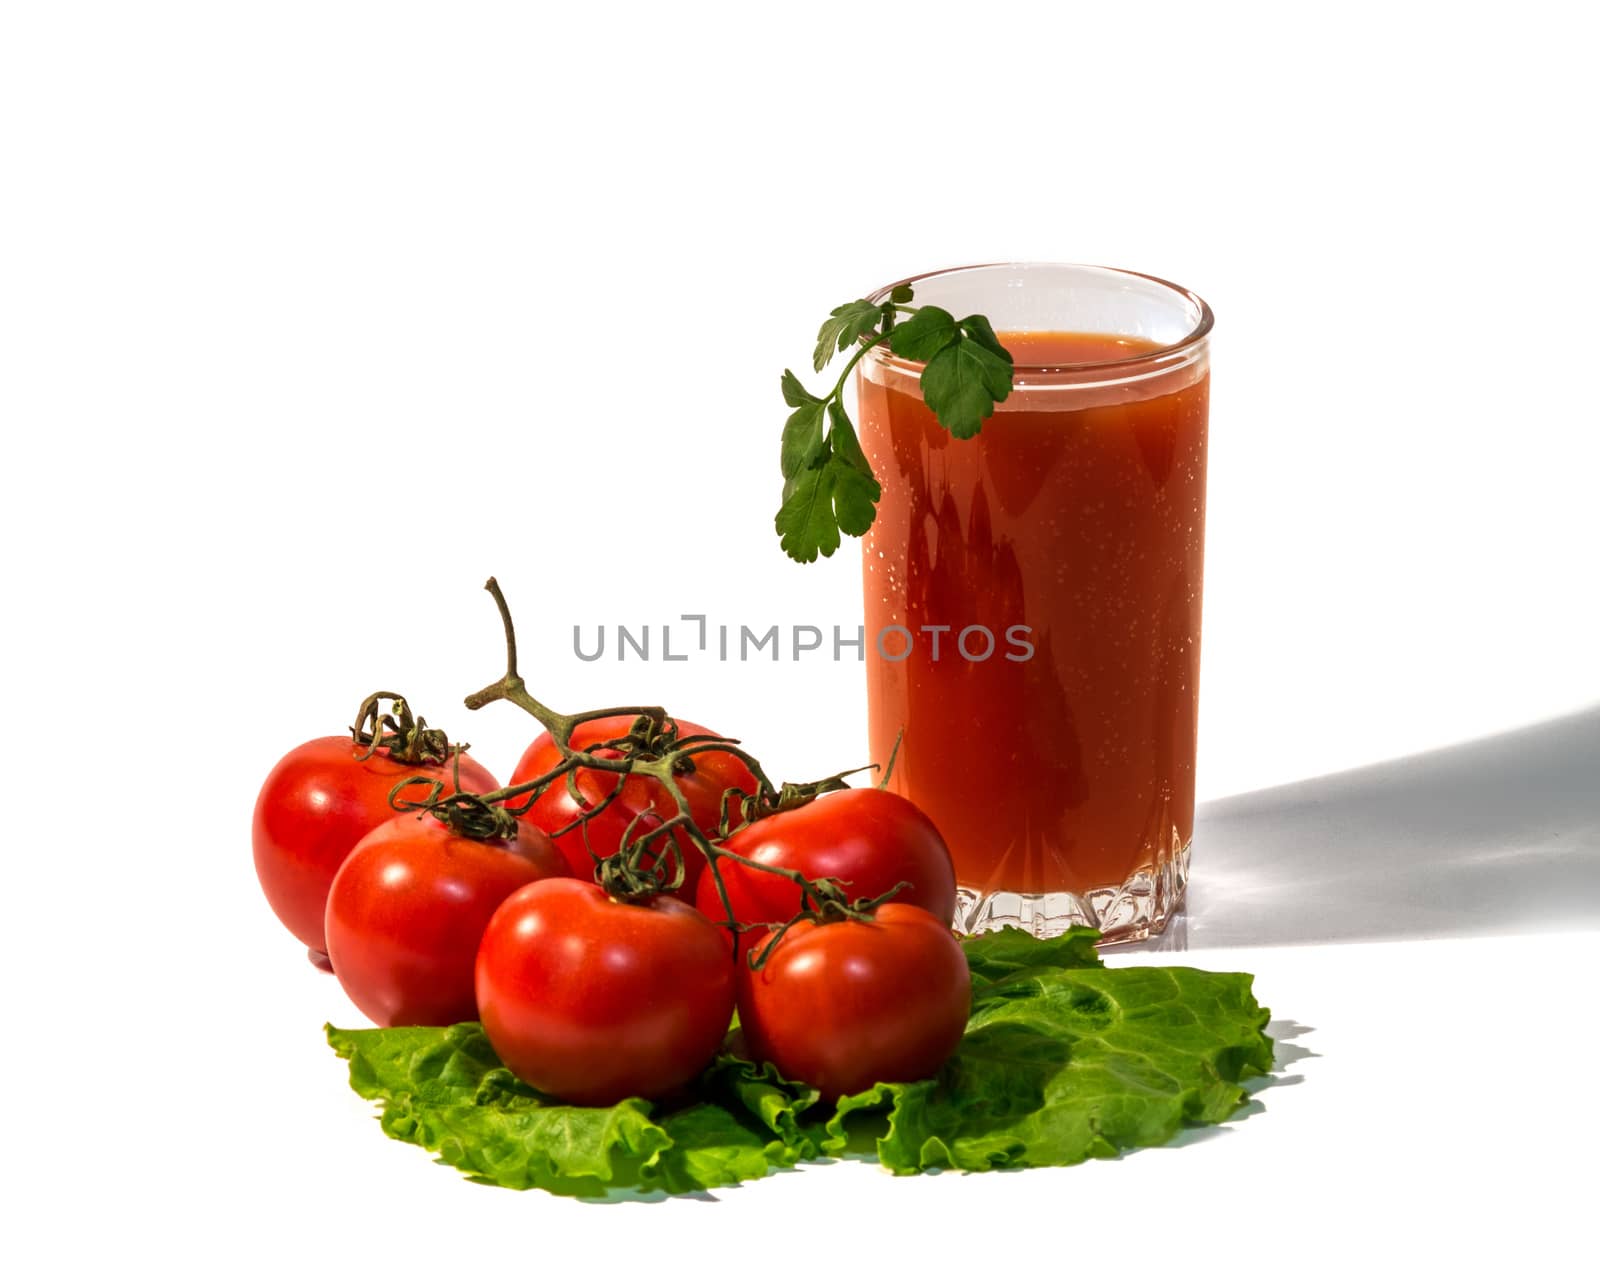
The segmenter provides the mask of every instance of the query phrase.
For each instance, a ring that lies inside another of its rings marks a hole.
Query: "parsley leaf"
[[[955,317],[949,312],[936,306],[927,305],[922,307],[908,319],[898,324],[889,336],[889,346],[893,353],[901,358],[925,363],[960,336]]]
[[[836,353],[865,337],[875,336],[877,327],[882,318],[879,306],[864,300],[855,300],[835,308],[820,327],[814,355],[814,369],[819,373]]]
[[[985,317],[973,314],[960,320],[938,306],[911,307],[914,291],[911,285],[898,285],[879,303],[858,299],[835,307],[820,327],[813,363],[819,373],[839,351],[855,348],[834,386],[821,398],[808,391],[791,370],[784,370],[780,390],[791,410],[783,429],[780,462],[785,484],[775,527],[784,551],[801,563],[829,556],[841,545],[841,535],[862,536],[872,525],[882,492],[844,405],[843,391],[850,374],[867,350],[884,343],[896,356],[924,364],[920,382],[924,399],[945,429],[958,439],[974,436],[1012,388],[1012,361]]]
[[[824,404],[819,400],[811,399],[796,408],[787,420],[783,432],[780,462],[784,479],[791,479],[819,460],[823,442],[822,428]]]
[[[834,400],[828,406],[830,421],[829,443],[833,456],[841,459],[868,477],[872,477],[873,472],[862,450],[853,426],[841,404]]]
[[[875,518],[876,504],[882,493],[878,482],[869,472],[865,473],[836,453],[830,459],[827,465],[833,484],[832,502],[837,529],[850,536],[861,536],[869,529]],[[832,553],[825,549],[824,554]]]
[[[790,407],[799,408],[808,404],[823,402],[807,392],[791,370],[785,369],[781,383],[783,398]]]
[[[829,557],[840,546],[840,532],[832,501],[836,472],[833,465],[805,469],[787,485],[783,504],[774,520],[782,548],[791,557],[801,562],[813,562],[818,556]]]
[[[922,396],[942,425],[957,439],[971,438],[980,431],[984,420],[993,414],[995,404],[1008,396],[1012,387],[1012,365],[1009,357],[998,353],[982,339],[963,335],[943,347],[928,360],[921,377]]]
[[[959,325],[965,335],[970,339],[976,341],[1010,365],[1013,361],[1011,355],[999,341],[988,319],[981,315],[970,315],[959,321]]]

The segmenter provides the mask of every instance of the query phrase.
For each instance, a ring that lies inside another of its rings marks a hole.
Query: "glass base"
[[[1153,865],[1141,866],[1121,884],[1077,892],[1066,891],[1031,894],[1000,890],[985,892],[959,886],[954,928],[960,934],[978,934],[1010,927],[1022,929],[1041,939],[1055,937],[1075,926],[1091,926],[1102,931],[1101,945],[1144,941],[1161,934],[1183,903],[1188,875],[1190,844],[1186,844]]]

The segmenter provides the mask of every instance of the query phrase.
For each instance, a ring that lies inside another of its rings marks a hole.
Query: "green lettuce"
[[[733,1184],[795,1161],[764,1132],[758,1121],[725,1104],[693,1101],[656,1116],[649,1101],[635,1098],[602,1109],[567,1105],[547,1099],[515,1078],[497,1059],[480,1025],[467,1023],[443,1028],[348,1030],[327,1027],[329,1044],[350,1063],[350,1085],[360,1096],[381,1102],[381,1128],[393,1138],[422,1146],[478,1181],[519,1189],[537,1187],[569,1195],[594,1196],[619,1188],[683,1192]]]
[[[524,1085],[499,1063],[480,1026],[327,1031],[329,1043],[349,1064],[351,1087],[379,1104],[382,1129],[396,1139],[417,1144],[480,1182],[583,1196],[626,1190],[679,1193],[725,1186],[866,1145],[897,1175],[927,1170],[1065,1165],[1168,1141],[1186,1125],[1218,1123],[1245,1100],[1243,1079],[1271,1068],[1273,1044],[1263,1031],[1269,1014],[1251,996],[1251,976],[1171,967],[1104,968],[1094,948],[1095,932],[1080,928],[1048,942],[1007,930],[965,942],[973,979],[973,1011],[961,1048],[933,1080],[880,1085],[827,1109],[812,1088],[788,1082],[771,1067],[724,1053],[682,1096],[669,1103],[630,1099],[604,1109],[562,1105]]]

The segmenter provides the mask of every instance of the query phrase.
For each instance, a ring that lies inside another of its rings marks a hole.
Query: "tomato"
[[[826,794],[803,806],[764,817],[721,843],[725,849],[756,862],[799,871],[808,878],[834,877],[842,881],[851,900],[879,897],[901,882],[910,884],[893,897],[894,903],[921,906],[949,927],[956,908],[956,881],[950,852],[931,820],[909,800],[890,792],[873,789],[848,789]],[[785,922],[801,910],[801,889],[783,878],[721,859],[719,865],[736,920],[744,923]],[[717,922],[728,918],[711,873],[701,876],[695,900],[702,912]],[[760,930],[742,936],[740,952],[764,938]]]
[[[646,776],[628,775],[610,804],[587,822],[587,845],[584,828],[575,828],[554,839],[577,877],[591,878],[594,870],[593,854],[604,858],[617,850],[630,823],[640,812],[648,813],[635,835],[678,813],[674,801],[659,783]],[[720,822],[723,793],[733,787],[752,794],[758,782],[740,758],[720,750],[693,755],[694,771],[676,778],[689,804],[692,820],[702,831],[714,837]],[[524,818],[552,834],[573,822],[585,807],[594,807],[618,788],[617,775],[580,768],[574,777],[584,805],[575,801],[564,780],[551,785],[532,805]],[[548,773],[561,763],[561,754],[549,733],[541,733],[526,750],[513,773],[512,786]],[[575,729],[571,743],[577,749],[626,735],[636,718],[623,715],[586,721]],[[685,882],[676,894],[691,902],[705,860],[688,837],[676,832],[672,835],[685,854]],[[707,729],[680,718],[677,722],[679,739],[713,734]],[[617,751],[602,751],[602,757],[618,757]]]
[[[477,957],[476,986],[479,1014],[490,1043],[510,1070],[538,1090],[573,1104],[610,1105],[630,1096],[659,1097],[690,1081],[711,1061],[728,1030],[734,1005],[734,968],[721,930],[688,904],[664,894],[639,905],[618,901],[593,882],[559,878],[525,887],[508,898],[491,919]]]
[[[919,907],[890,903],[879,906],[872,921],[798,922],[774,942],[760,970],[738,961],[738,1012],[746,1046],[754,1059],[771,1061],[786,1078],[818,1087],[825,1102],[862,1091],[877,1082],[907,1082],[931,1077],[958,1047],[970,1010],[970,972],[960,945],[942,921]]]
[[[453,764],[420,764],[395,761],[384,747],[362,760],[366,747],[356,745],[349,736],[330,736],[309,741],[288,753],[269,774],[258,795],[253,822],[254,861],[259,880],[273,910],[288,929],[318,957],[325,955],[324,918],[329,888],[342,862],[362,837],[395,815],[388,794],[401,779],[417,774],[441,781],[450,794]],[[487,792],[499,787],[493,776],[467,754],[460,758],[461,785],[470,792]],[[425,796],[419,785],[416,798]]]
[[[432,815],[397,815],[362,838],[340,868],[329,892],[326,916],[328,950],[335,973],[352,1002],[378,1026],[451,1024],[476,1018],[474,967],[479,943],[494,911],[514,891],[538,879],[566,875],[567,864],[540,830],[520,826],[513,840],[477,840],[455,833]]]

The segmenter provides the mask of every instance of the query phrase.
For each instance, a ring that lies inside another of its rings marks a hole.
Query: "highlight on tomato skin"
[[[537,1090],[573,1105],[610,1105],[630,1097],[659,1098],[690,1082],[713,1060],[727,1032],[734,1008],[734,967],[721,931],[690,905],[666,894],[636,904],[612,898],[596,883],[569,878],[539,881],[512,894],[492,916],[477,955],[476,988],[479,1017],[495,1053],[516,1076]]]
[[[601,809],[605,799],[619,788],[617,774],[580,768],[573,778],[583,802],[575,800],[564,780],[554,783],[535,799],[523,818],[553,836],[556,844],[577,877],[592,877],[596,857],[605,858],[618,850],[631,821],[641,812],[648,813],[638,833],[676,814],[677,809],[669,794],[650,777],[630,775],[620,781],[620,793]],[[714,749],[694,754],[692,771],[677,778],[697,828],[714,838],[720,825],[723,793],[734,788],[748,795],[757,789],[757,779],[738,756]],[[551,772],[563,758],[548,730],[535,738],[520,759],[509,782],[514,786]],[[627,714],[588,720],[576,725],[569,744],[577,750],[627,735],[636,718]],[[685,881],[675,894],[692,903],[705,858],[688,837],[675,832],[672,836],[683,854]],[[675,721],[679,738],[718,734],[681,717]],[[570,828],[585,810],[593,811],[585,826]],[[602,756],[617,757],[616,751],[602,751]]]
[[[366,750],[347,735],[316,738],[290,751],[272,769],[259,792],[253,816],[252,841],[255,869],[264,894],[279,920],[314,954],[327,954],[324,923],[328,892],[341,865],[363,836],[396,815],[388,797],[395,784],[409,776],[423,776],[441,783],[444,795],[454,793],[454,763],[400,762],[381,746],[362,758]],[[471,792],[489,792],[499,787],[493,775],[467,753],[459,759],[461,786]]]
[[[737,1002],[741,1030],[749,1057],[772,1063],[785,1078],[816,1087],[825,1103],[866,1090],[877,1082],[910,1082],[932,1077],[956,1050],[966,1029],[971,1003],[971,977],[965,954],[950,930],[925,909],[891,902],[878,907],[871,920],[799,921],[772,942],[759,969],[738,961]]]
[[[531,882],[568,875],[567,863],[538,829],[518,828],[515,839],[477,839],[456,833],[432,815],[406,813],[393,817],[361,840],[338,871],[329,893],[325,919],[327,939],[335,974],[351,1001],[378,1026],[447,1025],[475,1019],[474,967],[480,940],[495,910],[513,892]]]
[[[911,800],[884,790],[850,788],[827,793],[802,806],[768,815],[729,836],[721,845],[727,851],[758,863],[798,871],[809,879],[836,878],[852,899],[877,899],[898,887],[893,903],[923,907],[949,927],[955,918],[957,884],[951,853],[931,820]],[[768,934],[758,924],[782,924],[801,911],[801,890],[793,881],[722,858],[717,862],[736,922],[758,926],[739,938],[741,956]],[[694,903],[714,922],[728,917],[711,873],[702,874]]]

